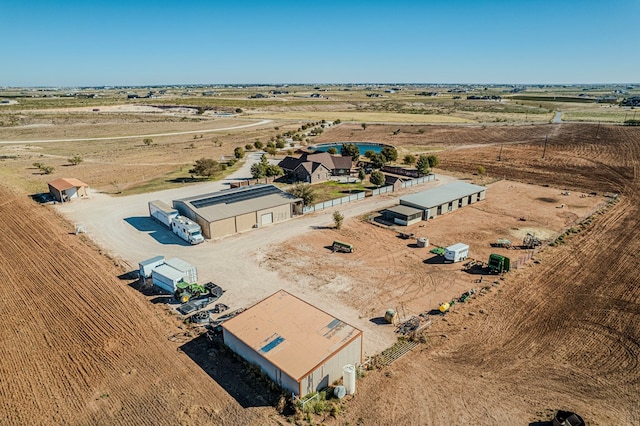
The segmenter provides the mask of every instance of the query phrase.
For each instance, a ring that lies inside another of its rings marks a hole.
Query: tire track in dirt
[[[167,326],[160,323],[153,307],[137,292],[115,278],[119,271],[75,236],[68,233],[60,218],[48,208],[36,205],[25,196],[0,187],[0,193],[5,201],[0,207],[0,269],[3,279],[0,283],[0,305],[4,326],[0,331],[0,424],[164,424],[223,423],[232,419],[237,423],[258,424],[264,421],[261,411],[245,411],[204,372],[163,337]],[[192,410],[194,402],[204,408]]]
[[[411,408],[412,417],[404,417],[407,423],[440,424],[446,420],[425,413],[447,413],[447,419],[466,419],[463,423],[491,425],[513,420],[525,424],[536,420],[535,413],[547,408],[570,408],[584,414],[590,424],[640,424],[640,412],[636,402],[640,387],[640,275],[638,267],[640,244],[635,231],[640,224],[640,130],[602,125],[599,139],[585,147],[580,139],[591,131],[563,123],[557,133],[548,163],[543,165],[531,162],[531,149],[521,145],[513,149],[512,164],[498,165],[508,176],[541,183],[563,182],[567,187],[616,191],[623,195],[605,214],[596,214],[588,227],[557,247],[546,249],[535,257],[542,263],[509,274],[488,296],[460,306],[442,322],[436,320],[430,332],[433,348],[398,361],[391,370],[400,372],[398,379],[379,376],[359,388],[404,389],[402,406]],[[376,404],[356,403],[345,419],[383,422],[394,416],[386,414],[394,397],[386,393],[377,397]],[[454,168],[464,170],[473,168],[488,150],[466,151],[467,158],[454,160]],[[485,314],[477,314],[481,307]]]

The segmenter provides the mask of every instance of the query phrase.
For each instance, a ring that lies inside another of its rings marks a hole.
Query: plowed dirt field
[[[181,341],[167,337],[183,333],[171,319],[158,311],[139,293],[116,277],[122,272],[90,246],[68,231],[51,208],[38,206],[25,196],[0,186],[0,228],[2,232],[0,243],[0,313],[3,324],[0,330],[0,424],[84,425],[185,424],[262,424],[274,409],[246,410],[185,354],[177,350]]]
[[[540,256],[540,263],[511,275],[499,289],[457,308],[443,320],[436,321],[429,331],[429,343],[381,372],[374,372],[361,381],[358,395],[337,423],[380,424],[444,424],[454,421],[458,424],[532,424],[549,419],[553,410],[566,409],[580,413],[590,425],[640,425],[640,367],[640,241],[637,234],[640,214],[640,129],[603,126],[595,139],[596,126],[561,125],[556,129],[544,162],[535,160],[542,150],[541,143],[510,145],[506,160],[498,162],[496,145],[466,150],[463,156],[456,152],[442,152],[441,161],[453,169],[470,172],[477,165],[489,161],[495,174],[531,182],[618,192],[623,196],[605,215],[596,215],[588,230],[570,238],[566,244],[546,250]]]
[[[317,415],[314,423],[375,425],[506,424],[538,425],[559,408],[579,412],[590,425],[640,425],[640,365],[640,243],[637,230],[640,223],[640,128],[564,124],[495,128],[429,126],[419,139],[417,128],[404,127],[397,145],[406,150],[437,147],[443,170],[468,174],[484,164],[491,179],[496,177],[578,191],[619,192],[620,200],[559,246],[547,248],[535,258],[541,262],[506,275],[504,282],[433,322],[425,342],[391,366],[369,372],[358,383],[358,390],[336,417]],[[273,401],[248,397],[236,372],[204,339],[174,341],[170,337],[184,332],[179,323],[118,277],[123,272],[91,245],[69,232],[70,227],[48,207],[37,206],[25,195],[0,186],[0,312],[4,323],[0,331],[0,424],[150,424],[274,424],[287,422],[276,414]],[[364,132],[355,126],[338,128],[334,138],[328,131],[322,135],[337,140],[391,140],[391,129],[371,125]],[[544,161],[542,155],[545,134],[549,139]],[[414,137],[402,136],[412,130]],[[403,259],[395,259],[401,269]]]

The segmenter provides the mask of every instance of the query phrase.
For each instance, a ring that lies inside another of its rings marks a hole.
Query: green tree
[[[280,149],[284,148],[286,144],[284,140],[282,139],[278,139],[275,144],[276,148]]]
[[[369,179],[370,183],[379,187],[385,183],[385,175],[381,172],[377,170],[376,170],[371,173],[371,174]]]
[[[343,144],[340,152],[342,156],[351,156],[351,157],[353,161],[357,161],[360,155],[360,151],[357,145],[353,144]]]
[[[317,194],[314,189],[310,184],[299,183],[292,186],[287,192],[298,198],[302,198],[304,206],[308,206],[314,203],[317,197]]]
[[[188,172],[197,176],[207,177],[208,178],[212,176],[218,172],[223,170],[223,167],[216,161],[212,159],[208,158],[202,158],[196,161],[193,168]]]
[[[366,130],[367,126],[368,126],[366,122],[363,122],[361,125],[362,129],[365,130]]]
[[[268,162],[267,158],[263,153],[260,163],[256,163],[251,166],[251,173],[253,178],[261,178],[268,177],[279,176],[283,174],[282,168],[276,165],[273,165]]]
[[[486,174],[486,170],[484,166],[480,165],[481,166],[478,166],[476,170],[477,170],[477,174],[481,175],[482,176]]]
[[[241,147],[236,147],[234,150],[234,155],[236,159],[240,159],[244,158],[245,154],[245,152],[243,148]]]
[[[403,159],[403,163],[406,165],[412,165],[416,163],[416,159],[415,155],[410,154],[406,154]]]
[[[245,148],[246,151],[250,151],[254,149],[254,145],[250,144],[246,144],[244,148]]]
[[[264,145],[261,141],[257,140],[256,140],[253,145],[258,150],[262,150],[264,146]]]
[[[374,169],[379,169],[383,167],[386,163],[387,162],[386,158],[383,154],[379,153],[378,154],[374,154],[370,159],[370,163]]]
[[[439,160],[437,156],[435,155],[429,155],[427,158],[429,162],[429,166],[432,168],[437,166],[439,164]]]
[[[145,138],[144,137],[143,142],[146,146],[150,146],[153,142],[153,139],[149,138]]]
[[[77,154],[72,157],[68,159],[69,163],[74,166],[80,164],[83,160],[83,158],[78,154]]]
[[[336,147],[331,147],[327,149],[327,153],[334,155],[339,153],[338,152],[338,151]]]
[[[367,150],[366,152],[365,150],[364,157],[371,159],[376,154],[374,150]]]
[[[266,149],[266,151],[267,153],[274,157],[275,157],[276,153],[277,155],[278,150],[275,146],[271,146]]]
[[[382,148],[381,153],[385,158],[387,162],[391,162],[396,161],[398,157],[398,153],[395,147],[390,146],[386,146]]]
[[[366,178],[366,174],[364,168],[361,167],[358,172],[358,179],[362,182]]]
[[[427,156],[425,155],[420,155],[416,163],[416,168],[419,174],[421,175],[425,175],[429,173],[430,171],[429,161]]]
[[[335,211],[333,214],[333,217],[335,228],[339,230],[340,229],[341,229],[344,219],[344,215],[342,215],[339,211]]]

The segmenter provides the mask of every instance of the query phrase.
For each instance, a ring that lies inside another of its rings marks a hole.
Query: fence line
[[[351,202],[365,198],[365,192],[358,192],[358,193],[327,201],[310,206],[303,207],[303,214],[311,213],[316,211],[320,211],[331,207]],[[435,174],[430,174],[425,176],[405,181],[402,184],[402,188],[405,188],[421,184],[427,182],[435,180]],[[393,186],[386,186],[372,190],[372,196],[375,196],[395,191]]]

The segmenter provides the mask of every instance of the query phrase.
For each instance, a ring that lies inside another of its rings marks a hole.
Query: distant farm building
[[[327,387],[336,380],[341,379],[344,365],[359,365],[362,361],[362,351],[363,335],[362,331],[307,303],[284,290],[280,290],[233,318],[222,324],[224,342],[232,350],[247,361],[260,367],[262,371],[281,387],[299,396],[303,396]]]
[[[55,200],[62,202],[70,201],[75,198],[84,198],[89,196],[89,185],[75,178],[62,178],[49,182],[48,183],[49,191]]]
[[[414,223],[418,210],[421,214],[421,220],[428,220],[485,199],[486,193],[486,187],[471,184],[459,181],[453,183],[441,186],[422,192],[405,196],[400,198],[400,205],[395,208],[385,210],[383,214],[387,218],[395,221],[396,223],[403,224],[402,221]]]
[[[337,176],[350,175],[352,164],[352,158],[348,156],[332,155],[322,151],[321,153],[305,154],[298,158],[289,156],[285,157],[278,165],[282,168],[286,176],[291,180],[312,183],[322,182],[327,180],[332,176]]]
[[[181,215],[185,216],[199,224],[205,237],[210,238],[218,238],[229,235],[287,220],[298,214],[302,214],[302,200],[297,198],[273,185],[256,185],[254,186],[237,188],[172,201],[173,207],[179,211]]]

